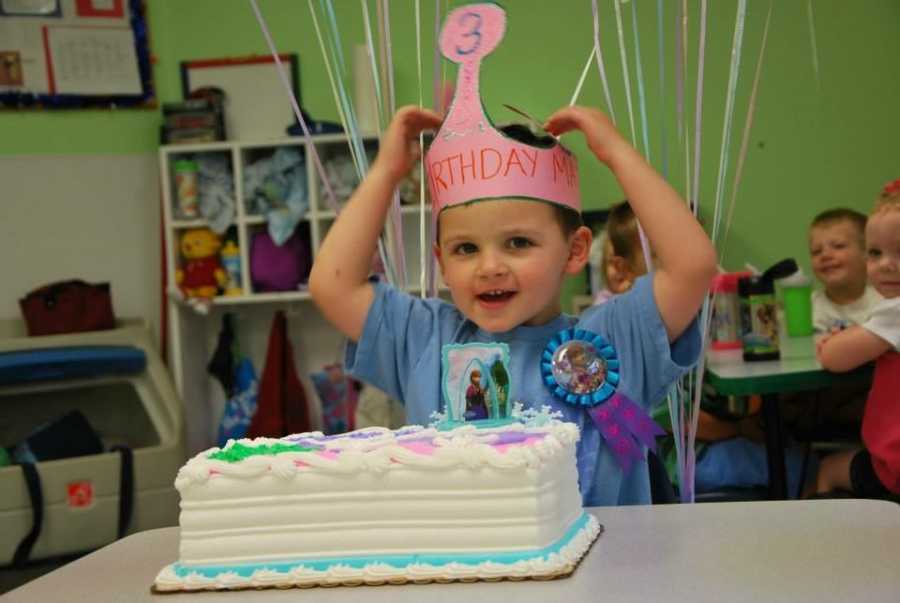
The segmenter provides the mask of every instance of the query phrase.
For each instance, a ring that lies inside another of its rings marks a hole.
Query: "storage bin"
[[[33,430],[77,408],[100,436],[106,451],[115,446],[127,446],[133,453],[133,503],[128,533],[178,524],[178,497],[173,485],[177,471],[184,462],[183,408],[144,322],[131,320],[121,321],[115,330],[27,338],[21,321],[0,320],[0,354],[27,356],[31,353],[50,360],[43,364],[35,360],[33,370],[0,372],[0,446],[9,447],[24,440]],[[42,530],[27,559],[32,560],[95,549],[116,540],[119,525],[120,453],[106,453],[36,463],[42,486],[43,502]],[[33,526],[32,504],[21,466],[13,465],[0,468],[0,566],[11,562],[17,547]],[[103,358],[106,349],[94,346],[122,346],[114,358]]]

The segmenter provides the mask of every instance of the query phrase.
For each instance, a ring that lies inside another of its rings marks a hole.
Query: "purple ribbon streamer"
[[[642,460],[644,456],[641,446],[654,450],[656,446],[655,437],[665,433],[647,414],[643,409],[623,394],[617,392],[607,402],[589,409],[589,414],[595,425],[624,472],[628,472],[635,460]]]

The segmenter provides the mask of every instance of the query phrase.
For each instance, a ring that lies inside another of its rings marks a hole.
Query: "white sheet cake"
[[[595,518],[582,509],[574,452],[579,433],[576,425],[549,420],[538,426],[514,422],[492,427],[469,424],[447,430],[409,426],[395,431],[375,427],[335,436],[309,433],[278,439],[241,440],[196,455],[180,470],[175,484],[181,495],[181,536],[179,560],[160,571],[154,586],[159,591],[477,580],[547,578],[570,574],[602,529]]]

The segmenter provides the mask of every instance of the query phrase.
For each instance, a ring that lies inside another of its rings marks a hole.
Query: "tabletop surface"
[[[605,530],[575,572],[568,578],[550,581],[472,583],[188,593],[153,595],[149,589],[159,569],[177,559],[178,528],[166,528],[133,534],[0,597],[0,603],[65,601],[69,603],[139,602],[178,603],[317,601],[322,602],[462,602],[487,601],[523,603],[625,601],[703,602],[812,602],[896,603],[900,598],[900,505],[877,501],[847,500],[813,500],[592,508]]]
[[[743,361],[741,350],[710,350],[706,356],[706,374],[709,382],[720,394],[733,395],[766,394],[817,390],[831,386],[851,382],[868,383],[871,379],[871,366],[865,366],[847,373],[832,373],[822,368],[815,356],[815,339],[811,337],[782,337],[780,341],[781,359],[768,361]]]
[[[792,338],[784,337],[780,340],[780,360],[746,362],[742,359],[742,350],[710,350],[707,354],[707,368],[720,377],[751,377],[823,370],[821,366],[815,357],[815,347],[814,340],[812,336]]]

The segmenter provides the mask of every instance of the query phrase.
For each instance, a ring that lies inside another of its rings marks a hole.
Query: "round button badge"
[[[567,403],[585,406],[594,406],[606,400],[614,394],[619,381],[619,362],[614,348],[600,335],[581,329],[566,329],[554,336],[547,345],[542,356],[542,375],[545,383],[550,389],[555,397]]]

